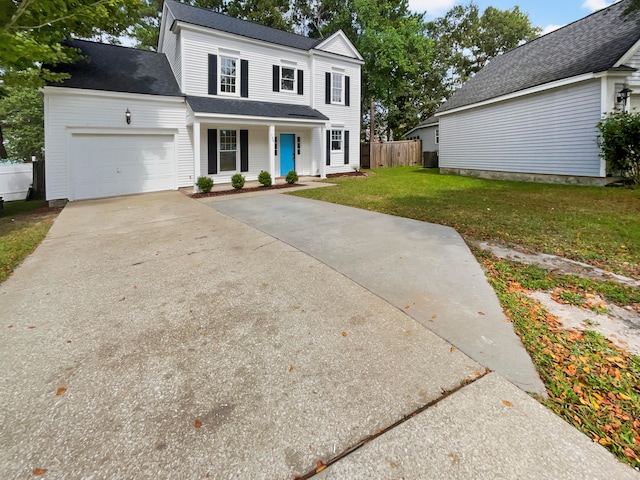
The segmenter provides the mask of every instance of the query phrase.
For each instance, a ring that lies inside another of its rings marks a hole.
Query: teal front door
[[[295,169],[295,157],[294,148],[295,138],[294,134],[280,134],[280,176],[286,176],[288,172]]]

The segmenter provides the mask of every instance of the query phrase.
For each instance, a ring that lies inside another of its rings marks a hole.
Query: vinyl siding
[[[184,84],[182,88],[187,95],[202,96],[208,96],[208,54],[225,55],[225,51],[235,51],[240,53],[239,58],[249,62],[249,92],[248,100],[303,105],[310,105],[310,74],[307,55],[290,50],[279,49],[268,44],[260,45],[243,42],[239,40],[219,37],[214,32],[207,34],[181,29],[181,40],[184,57]],[[303,72],[304,94],[299,96],[296,92],[273,92],[272,83],[273,65],[280,65],[282,60],[296,63],[295,67]],[[224,98],[224,94],[219,97]]]
[[[169,62],[171,68],[181,89],[183,85],[182,78],[182,61],[178,35],[171,31],[170,32],[170,27],[175,19],[169,10],[165,8],[164,11],[167,18],[162,22],[163,34],[163,42],[160,47],[159,51],[165,54]]]
[[[409,135],[409,138],[417,137],[421,139],[422,143],[422,152],[431,152],[438,151],[439,145],[435,143],[435,133],[438,126],[430,126],[428,127],[423,127],[416,130]]]
[[[595,126],[601,118],[600,81],[594,80],[468,110],[440,116],[440,167],[560,175],[601,177],[601,166]]]
[[[185,123],[186,107],[184,103],[162,101],[151,96],[133,95],[108,97],[76,94],[72,91],[62,94],[48,94],[45,89],[45,147],[47,194],[47,200],[69,198],[68,172],[69,128],[89,128],[92,133],[98,134],[106,129],[121,129],[123,133],[132,134],[140,130],[157,129],[159,133],[165,129],[177,129],[176,162],[178,187],[193,185],[193,152]],[[132,125],[126,125],[124,113],[128,108],[132,114]]]
[[[638,71],[634,72],[629,78],[629,85],[636,88],[640,88],[640,49],[635,53],[627,64],[627,65],[638,69]]]
[[[313,107],[321,112],[330,119],[328,128],[346,130],[350,131],[349,146],[349,164],[345,166],[343,151],[331,153],[331,165],[326,167],[327,174],[352,171],[354,166],[360,165],[360,136],[361,114],[360,110],[361,100],[361,88],[360,65],[339,59],[330,59],[325,57],[317,56],[313,60],[316,80],[314,84],[314,103]],[[340,68],[346,76],[350,76],[350,106],[342,105],[325,104],[325,72],[331,72],[333,67]],[[320,158],[320,148],[318,143],[314,142],[317,149],[317,158]],[[325,161],[324,157],[321,161]]]
[[[339,55],[351,57],[352,54],[349,48],[342,38],[338,37],[335,37],[328,42],[324,44],[319,49],[323,51],[334,53]]]

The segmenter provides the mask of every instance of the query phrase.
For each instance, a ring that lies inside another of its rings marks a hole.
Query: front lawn
[[[59,209],[48,209],[46,201],[13,201],[4,203],[4,213],[0,218],[0,283],[4,281],[13,271],[38,245],[46,235],[54,221]]]
[[[331,178],[337,187],[298,191],[292,194],[454,227],[467,240],[494,240],[536,252],[548,253],[586,262],[604,269],[640,279],[640,189],[569,186],[487,180],[443,175],[414,167],[376,169],[368,178]],[[640,292],[638,288],[555,273],[538,267],[500,259],[474,247],[473,251],[485,272],[545,384],[550,398],[542,401],[552,410],[627,463],[640,469],[640,357],[628,353],[597,333],[567,330],[539,304],[528,297],[526,293],[538,290],[560,289],[571,303],[596,294],[609,301],[640,310]]]
[[[374,174],[366,178],[334,178],[329,181],[339,184],[338,188],[313,189],[294,193],[297,195],[454,227],[465,239],[496,240],[540,252],[554,254],[589,263],[624,275],[640,278],[640,189],[592,187],[541,184],[488,180],[438,174],[436,170],[424,170],[412,166],[373,170]]]

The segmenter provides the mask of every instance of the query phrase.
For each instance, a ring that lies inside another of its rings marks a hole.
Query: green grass
[[[55,213],[48,211],[41,213],[34,211],[47,206],[45,201],[13,201],[4,203],[4,214],[0,218],[0,282],[4,281],[13,271],[38,245],[47,234],[55,218]]]
[[[375,169],[370,177],[332,178],[330,183],[337,183],[338,187],[304,190],[292,194],[454,227],[466,239],[495,240],[545,253],[555,254],[589,263],[614,272],[640,278],[640,189],[556,185],[488,180],[439,174],[436,170],[426,170],[413,167],[398,167],[386,169]]]

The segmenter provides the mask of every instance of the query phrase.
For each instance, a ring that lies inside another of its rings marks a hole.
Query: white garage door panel
[[[170,135],[73,135],[72,139],[70,180],[74,199],[84,199],[174,189],[174,137]]]

